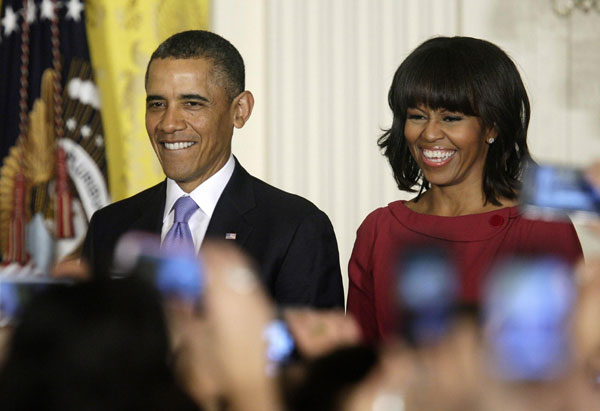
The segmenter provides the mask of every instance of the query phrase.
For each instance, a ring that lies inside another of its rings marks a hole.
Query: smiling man
[[[146,74],[146,127],[151,143],[166,176],[166,180],[132,197],[113,204],[95,213],[91,219],[82,254],[91,264],[97,274],[109,272],[116,242],[126,231],[137,230],[160,233],[163,246],[185,244],[199,251],[205,238],[227,239],[236,243],[256,260],[265,286],[279,305],[307,305],[315,307],[343,307],[343,290],[336,239],[329,218],[310,202],[298,196],[284,192],[257,179],[246,172],[231,153],[233,128],[242,128],[252,113],[254,98],[245,88],[244,60],[234,46],[218,35],[204,31],[187,31],[174,35],[161,44],[151,57]]]

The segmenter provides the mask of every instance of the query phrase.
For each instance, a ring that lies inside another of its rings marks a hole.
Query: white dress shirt
[[[217,203],[225,187],[229,181],[233,173],[235,167],[235,163],[232,153],[225,165],[213,175],[188,194],[181,189],[174,180],[167,178],[167,184],[166,199],[161,236],[161,244],[174,221],[174,216],[173,207],[175,203],[180,197],[189,195],[199,207],[190,218],[188,222],[193,239],[196,252],[199,252],[211,218]]]

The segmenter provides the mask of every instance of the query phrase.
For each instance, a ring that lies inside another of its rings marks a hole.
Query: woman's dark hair
[[[284,375],[283,397],[286,403],[286,409],[290,411],[340,411],[349,391],[362,381],[377,365],[379,358],[377,350],[373,347],[364,345],[357,345],[339,348],[325,355],[307,363],[305,373],[299,381],[291,381],[290,377],[298,375]]]
[[[488,41],[467,37],[436,37],[421,44],[402,62],[395,74],[388,96],[389,105],[393,113],[393,125],[379,138],[378,143],[391,165],[399,190],[414,192],[413,186],[420,182],[419,196],[430,187],[410,152],[404,132],[408,108],[422,105],[434,109],[445,109],[479,117],[481,122],[482,130],[495,130],[497,134],[495,141],[489,148],[484,168],[483,187],[486,202],[500,206],[499,198],[516,198],[524,162],[529,156],[526,138],[530,115],[530,105],[525,88],[516,66],[504,51]]]
[[[150,285],[132,279],[92,282],[74,285],[54,285],[35,297],[26,308],[12,335],[5,359],[0,370],[0,402],[3,410],[119,410],[134,409],[157,410],[198,410],[196,406],[177,381],[171,363],[171,355],[166,323],[158,294]]]

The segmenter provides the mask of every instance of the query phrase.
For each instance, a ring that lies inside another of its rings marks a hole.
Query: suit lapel
[[[161,232],[164,210],[166,199],[166,179],[149,190],[148,196],[141,198],[138,207],[139,214],[132,222],[130,230],[136,230],[160,234]]]
[[[253,228],[252,222],[245,215],[248,211],[252,210],[255,206],[254,192],[252,186],[252,178],[235,158],[235,168],[233,174],[220,197],[218,201],[208,226],[206,236],[207,238],[226,239],[226,234],[230,233],[235,235],[235,242],[239,245],[244,245],[248,238]]]

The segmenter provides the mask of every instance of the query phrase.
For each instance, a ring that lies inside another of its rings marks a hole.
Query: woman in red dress
[[[359,228],[349,266],[348,312],[359,321],[366,341],[375,341],[389,334],[397,320],[389,305],[392,273],[396,256],[408,248],[423,244],[444,248],[456,264],[459,300],[465,303],[478,303],[483,280],[492,263],[507,255],[554,255],[573,263],[583,255],[573,224],[524,219],[517,205],[522,170],[528,157],[527,132],[530,116],[530,107],[527,93],[515,64],[500,48],[487,41],[465,37],[437,37],[424,42],[408,56],[396,71],[388,98],[393,114],[393,124],[377,142],[390,162],[399,190],[418,193],[411,201],[396,201],[369,214]]]

